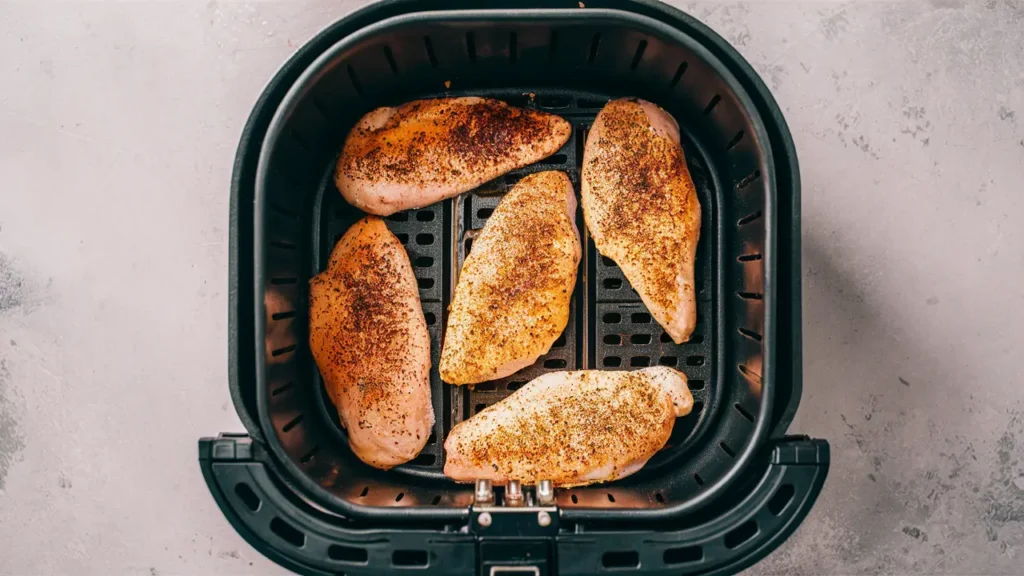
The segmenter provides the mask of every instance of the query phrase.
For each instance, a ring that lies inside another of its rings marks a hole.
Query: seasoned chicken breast
[[[564,172],[550,171],[527,175],[503,198],[476,239],[462,269],[450,308],[439,368],[443,381],[454,384],[471,384],[504,377],[530,365],[547,352],[566,326],[581,253],[579,234],[575,224],[576,199],[569,177]]]
[[[412,267],[405,249],[380,218],[366,216],[348,230],[333,249],[326,270],[312,279],[309,288],[309,341],[313,357],[323,376],[327,391],[347,432],[352,451],[367,464],[385,469],[407,462],[417,456],[429,438],[434,422],[429,379],[430,361],[430,340]]]
[[[443,473],[457,481],[467,482],[487,478],[497,485],[515,479],[529,485],[548,478],[557,486],[576,486],[622,478],[639,470],[669,439],[676,417],[688,414],[693,404],[685,375],[673,369],[659,366],[633,371],[597,371],[551,372],[535,379],[513,394],[454,427],[445,442],[447,458]]]
[[[652,103],[636,99],[621,99],[609,102],[596,118],[586,139],[582,177],[582,203],[586,224],[600,253],[615,261],[654,317],[677,344],[689,339],[696,325],[696,293],[694,270],[702,211],[682,151],[678,125],[670,115]]]
[[[398,211],[426,206],[470,190],[511,170],[528,165],[555,153],[570,138],[570,124],[559,117],[539,111],[516,108],[497,100],[473,97],[413,101],[398,107],[379,108],[365,115],[348,134],[338,161],[335,178],[337,188],[349,203],[369,213],[386,216]]]

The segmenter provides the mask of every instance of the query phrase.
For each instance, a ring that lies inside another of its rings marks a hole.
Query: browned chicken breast
[[[656,105],[637,99],[622,99],[609,102],[596,118],[587,137],[582,175],[582,204],[586,223],[599,252],[615,261],[654,317],[677,344],[689,339],[696,325],[696,294],[694,270],[701,218],[701,207],[682,152],[678,125],[670,115]]]
[[[497,100],[473,97],[413,101],[398,107],[379,108],[365,115],[349,133],[338,161],[335,178],[336,186],[349,203],[369,213],[386,216],[398,211],[425,206],[470,190],[511,170],[531,164],[556,152],[569,138],[571,131],[569,123],[559,117],[538,111],[516,108]]]
[[[323,376],[327,390],[347,431],[352,451],[367,464],[385,469],[407,462],[417,456],[429,438],[434,422],[429,380],[430,360],[430,341],[413,270],[405,249],[379,217],[365,217],[352,226],[334,247],[326,270],[310,281],[310,321],[309,340],[313,357]]]
[[[505,399],[454,427],[445,443],[447,459],[443,473],[457,481],[467,482],[487,478],[497,485],[515,479],[529,485],[548,478],[557,486],[577,486],[622,478],[639,470],[669,439],[676,417],[688,414],[693,404],[685,375],[673,369],[659,366],[635,371],[599,371],[551,372],[535,379]]]
[[[439,368],[443,381],[454,384],[471,384],[504,377],[530,365],[547,352],[566,326],[581,251],[579,234],[575,224],[576,198],[569,178],[564,172],[550,171],[526,176],[503,198],[476,239],[462,269],[450,308]]]

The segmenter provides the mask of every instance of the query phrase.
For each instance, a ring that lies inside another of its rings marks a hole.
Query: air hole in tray
[[[639,553],[635,551],[612,551],[604,553],[602,557],[602,566],[606,568],[639,568],[640,562]]]
[[[603,358],[603,365],[606,367],[617,367],[621,366],[622,360],[620,357],[612,356]]]
[[[767,507],[770,513],[777,516],[781,513],[792,500],[795,494],[795,489],[793,485],[789,484],[783,484],[768,502]]]
[[[290,421],[285,424],[282,428],[282,432],[286,433],[295,428],[298,424],[302,422],[304,418],[304,414],[299,414]]]
[[[400,243],[404,245],[408,243],[409,241],[409,234],[405,233],[398,233],[400,234],[396,234],[396,236]]]
[[[256,512],[259,508],[261,504],[261,500],[247,483],[237,483],[234,488],[234,492],[248,509],[253,512]]]
[[[270,523],[270,528],[272,532],[286,542],[296,547],[302,547],[305,543],[305,535],[290,524],[275,516]]]
[[[644,356],[639,356],[635,357],[632,357],[630,361],[630,367],[646,367],[650,366],[651,362],[650,357]]]
[[[660,358],[658,364],[662,366],[675,367],[678,365],[678,358],[673,356],[666,356]]]
[[[705,483],[704,479],[698,474],[694,473],[693,477],[695,481],[699,486],[703,486]]]
[[[395,566],[407,566],[412,567],[417,566],[424,567],[428,565],[428,553],[424,550],[395,550],[392,555],[392,564]]]
[[[566,336],[564,332],[556,339],[556,341],[552,344],[552,348],[563,348],[566,344]]]
[[[436,323],[437,319],[435,314],[431,312],[427,312],[423,315],[425,316],[425,321],[428,326],[432,326]]]
[[[506,390],[510,391],[514,391],[520,389],[527,383],[523,381],[511,381],[506,386]]]
[[[687,358],[686,364],[689,366],[703,366],[705,363],[705,358],[702,356],[691,356]]]
[[[414,266],[424,268],[432,266],[434,263],[434,258],[426,256],[417,257],[414,261]]]
[[[609,493],[607,495],[609,502],[614,503],[615,501],[613,494]]]
[[[424,222],[429,222],[435,220],[435,215],[433,211],[427,210],[423,210],[416,213],[416,217],[417,221]]]
[[[562,359],[546,359],[543,364],[544,368],[555,369],[561,369],[566,368],[567,364],[566,360]]]
[[[332,560],[340,562],[355,563],[366,563],[368,560],[368,554],[366,549],[339,545],[331,545],[328,549],[328,557]]]
[[[620,279],[610,278],[603,280],[603,288],[611,290],[616,290],[621,288],[623,283]]]
[[[399,75],[399,71],[390,48],[384,45],[383,50],[385,58],[393,75],[397,76]]]
[[[603,336],[603,343],[611,345],[621,345],[621,336],[612,334]]]
[[[369,491],[369,487],[364,487],[359,496],[360,498],[365,497],[366,497]]]
[[[275,321],[283,320],[292,318],[296,316],[296,312],[294,311],[288,311],[276,313],[272,314],[271,318]]]
[[[418,278],[417,281],[418,287],[421,289],[428,289],[432,288],[435,284],[435,280],[430,278]]]
[[[607,313],[602,318],[603,322],[607,324],[617,324],[621,322],[621,315],[617,313]]]
[[[688,380],[688,386],[690,390],[700,390],[704,389],[705,385],[705,381],[697,379],[699,380]]]
[[[578,498],[576,494],[571,494],[571,496],[570,497],[573,504],[577,504],[578,502]]]
[[[704,114],[706,115],[713,111],[716,106],[717,106],[721,99],[720,95],[716,94],[711,100],[706,108],[705,107]]]
[[[758,532],[758,526],[754,520],[749,520],[737,528],[726,534],[724,542],[727,549],[735,549],[755,536]]]
[[[441,495],[435,495],[431,501],[431,505],[438,505],[441,501],[442,498]]]
[[[630,68],[632,70],[636,70],[642,58],[648,43],[646,40],[642,40],[639,44],[634,55]]]
[[[320,449],[319,445],[316,445],[312,448],[305,454],[300,458],[300,464],[308,464],[315,456]]]
[[[736,457],[736,452],[723,441],[718,444],[721,450],[731,457]]]
[[[433,244],[434,240],[434,235],[427,233],[421,233],[416,236],[416,243],[420,245],[429,245]]]
[[[494,208],[480,208],[477,213],[478,218],[482,219],[486,219],[490,217],[494,212]]]
[[[397,212],[385,217],[386,220],[396,222],[406,222],[409,220],[409,216],[408,212]]]
[[[631,344],[642,345],[649,344],[651,341],[651,335],[647,334],[633,334],[630,338]]]
[[[744,418],[753,423],[755,419],[753,415],[751,414],[738,403],[734,404],[735,410],[744,417]]]
[[[647,323],[651,323],[652,319],[650,314],[646,313],[633,313],[630,318],[632,323],[636,324],[641,323],[645,324]]]
[[[678,83],[685,73],[688,67],[688,63],[684,61],[679,66],[669,85],[670,88],[675,87]]]
[[[730,150],[738,144],[742,139],[745,133],[742,129],[726,144],[726,150]]]
[[[424,46],[430,63],[432,68],[438,68],[438,62],[433,47],[431,39],[428,37],[424,37]]]
[[[404,492],[400,492],[395,498],[395,502],[399,502],[403,499],[405,495]]]
[[[565,164],[568,160],[568,156],[564,154],[556,154],[545,159],[541,161],[546,164]]]
[[[659,503],[665,503],[665,497],[659,492],[654,494],[655,500]]]
[[[601,261],[604,266],[613,267],[617,266],[613,260],[606,256],[601,256]]]
[[[509,59],[510,65],[516,65],[518,56],[517,43],[517,34],[511,31],[509,39]]]
[[[467,52],[468,57],[471,63],[475,63],[477,58],[476,50],[475,37],[474,32],[468,32],[465,37],[465,41]]]
[[[703,552],[701,546],[689,546],[685,547],[667,549],[663,555],[663,560],[666,565],[672,565],[699,562],[704,558]]]

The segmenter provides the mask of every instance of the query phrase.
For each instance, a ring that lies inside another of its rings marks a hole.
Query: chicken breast
[[[338,189],[349,203],[369,213],[386,216],[398,211],[426,206],[470,190],[511,170],[528,165],[555,153],[571,136],[570,124],[559,117],[539,111],[516,108],[497,100],[473,97],[413,101],[398,107],[379,108],[365,115],[348,134],[336,168],[335,182]]]
[[[429,438],[434,422],[429,379],[430,361],[430,341],[413,270],[404,248],[379,217],[365,217],[348,230],[333,249],[326,270],[312,279],[309,288],[309,341],[313,357],[323,376],[327,391],[347,432],[352,451],[367,464],[385,469],[407,462],[417,456]]]
[[[671,368],[658,366],[634,371],[581,371],[548,373],[535,379],[513,394],[454,427],[445,443],[447,458],[443,473],[463,483],[487,478],[497,485],[515,479],[531,485],[548,478],[557,486],[575,486],[619,479],[638,471],[669,439],[676,417],[689,414],[693,404],[685,375]]]
[[[550,171],[527,175],[503,198],[476,239],[462,269],[450,308],[439,368],[443,381],[454,384],[471,384],[505,377],[535,363],[539,357],[547,352],[566,326],[581,253],[579,233],[575,224],[576,198],[569,177],[564,172]]]
[[[694,274],[696,251],[700,233],[701,209],[682,150],[678,125],[670,115],[652,103],[636,99],[622,99],[610,101],[595,119],[586,141],[582,174],[582,203],[586,224],[600,253],[615,261],[654,317],[677,344],[689,339],[696,326],[696,292]]]

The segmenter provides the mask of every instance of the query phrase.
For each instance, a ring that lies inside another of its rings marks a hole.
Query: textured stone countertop
[[[226,360],[228,188],[234,150],[242,125],[260,89],[287,57],[318,30],[362,3],[349,0],[239,2],[174,0],[165,2],[0,2],[0,394],[0,574],[279,574],[284,572],[247,545],[229,525],[206,490],[196,460],[196,438],[241,428],[228,397]],[[800,154],[803,184],[805,387],[802,405],[791,430],[831,441],[833,468],[818,504],[791,539],[748,574],[1020,574],[1024,555],[1024,193],[1024,4],[1020,0],[940,1],[693,3],[680,5],[728,38],[765,78],[786,114]]]

